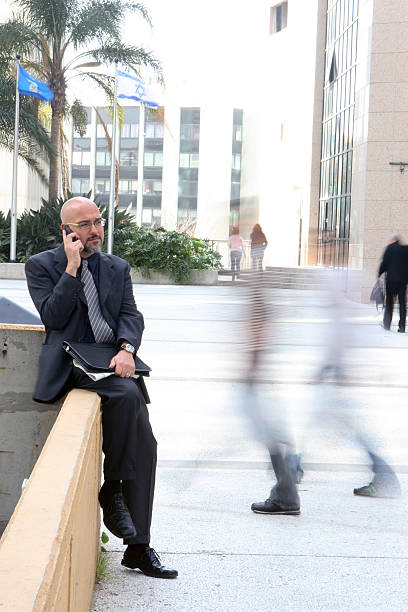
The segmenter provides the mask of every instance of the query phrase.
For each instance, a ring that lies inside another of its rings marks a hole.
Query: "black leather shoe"
[[[121,493],[116,493],[106,500],[104,500],[100,494],[99,497],[99,501],[103,511],[103,521],[108,530],[117,537],[123,539],[136,536],[137,533],[124,499]]]
[[[266,514],[281,515],[300,515],[300,507],[288,508],[283,508],[277,503],[269,499],[268,499],[263,502],[255,503],[251,504],[251,510],[256,513]]]
[[[152,577],[168,579],[172,579],[178,577],[178,571],[166,568],[161,563],[158,555],[153,548],[147,546],[140,554],[133,551],[128,547],[125,552],[121,564],[126,567],[132,569],[139,569],[146,575]]]

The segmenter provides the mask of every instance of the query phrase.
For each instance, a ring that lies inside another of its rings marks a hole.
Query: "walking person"
[[[251,241],[251,249],[252,271],[263,271],[263,262],[264,252],[268,242],[259,224],[255,224],[252,231],[250,235]]]
[[[239,227],[234,227],[228,241],[228,245],[230,250],[231,267],[232,275],[232,281],[240,277],[240,264],[242,256],[244,252],[244,244],[242,238],[239,234]]]
[[[385,300],[386,300],[383,318],[383,328],[390,331],[392,320],[395,296],[398,295],[399,307],[399,321],[398,332],[405,333],[406,321],[406,291],[408,279],[408,246],[401,244],[399,235],[395,234],[390,239],[389,243],[384,252],[378,273],[378,281],[384,272],[386,276],[385,287]]]
[[[155,481],[156,461],[156,445],[142,388],[133,377],[135,373],[135,355],[140,345],[144,326],[143,316],[137,309],[134,299],[129,264],[121,258],[101,252],[104,237],[103,220],[95,203],[85,197],[74,197],[66,202],[61,209],[61,226],[63,241],[59,247],[35,255],[28,260],[25,268],[29,292],[45,326],[46,338],[41,352],[38,377],[33,399],[40,402],[52,402],[74,387],[96,392],[101,398],[104,463],[104,483],[99,493],[99,501],[103,511],[103,520],[109,530],[127,545],[121,564],[128,568],[141,570],[145,575],[160,578],[177,578],[177,571],[164,567],[154,549],[150,547],[150,528]],[[72,360],[62,347],[65,340],[82,343],[95,352],[99,345],[109,344],[113,349],[114,355],[108,367],[113,369],[114,375],[95,381],[74,365]]]

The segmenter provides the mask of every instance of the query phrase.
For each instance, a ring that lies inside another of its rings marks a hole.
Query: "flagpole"
[[[143,193],[144,173],[144,149],[145,127],[145,107],[142,101],[140,103],[139,126],[139,137],[138,160],[138,184],[137,191],[136,214],[136,224],[141,227],[142,224]]]
[[[16,245],[17,223],[17,180],[18,158],[18,149],[19,145],[18,141],[19,137],[19,91],[18,87],[19,75],[19,66],[20,54],[16,54],[16,92],[15,115],[14,145],[13,160],[12,196],[11,209],[11,222],[10,245],[10,262],[16,262]]]
[[[114,101],[113,110],[112,139],[111,156],[110,188],[109,210],[108,223],[108,254],[112,254],[113,246],[114,215],[114,192],[115,188],[116,152],[117,114],[117,72],[118,58],[114,58],[115,66]]]

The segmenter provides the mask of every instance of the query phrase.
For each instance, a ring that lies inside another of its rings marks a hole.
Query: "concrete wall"
[[[0,542],[0,607],[3,612],[84,612],[89,610],[93,589],[99,548],[99,507],[97,497],[100,481],[101,455],[100,399],[96,393],[74,389],[68,395],[6,530]]]
[[[168,275],[152,271],[150,277],[147,278],[143,276],[140,271],[132,268],[131,273],[132,282],[138,284],[175,284],[175,281]],[[187,284],[198,285],[216,285],[218,281],[218,271],[209,269],[211,270],[192,270]],[[25,280],[24,264],[0,263],[0,278],[4,279]]]
[[[1,534],[10,517],[20,496],[23,480],[29,476],[53,425],[62,402],[51,404],[40,404],[31,400],[37,375],[37,365],[42,343],[44,339],[44,326],[32,326],[0,324],[0,532]]]
[[[362,300],[366,301],[376,277],[377,268],[382,251],[392,233],[401,233],[404,240],[408,242],[408,168],[401,174],[399,166],[391,166],[390,162],[408,162],[408,40],[407,36],[408,22],[408,3],[395,0],[373,0],[372,23],[369,31],[371,35],[370,90],[366,167],[367,171],[366,178],[364,221],[364,247]]]

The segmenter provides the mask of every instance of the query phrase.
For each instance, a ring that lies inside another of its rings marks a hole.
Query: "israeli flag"
[[[117,73],[117,97],[120,98],[130,99],[141,102],[146,106],[153,108],[158,108],[158,103],[154,99],[155,97],[149,89],[139,78],[118,70]]]
[[[19,66],[18,70],[19,74],[18,79],[18,89],[19,93],[25,95],[39,98],[45,101],[49,101],[53,98],[54,94],[48,86],[47,84],[34,78],[25,70],[20,66]]]

